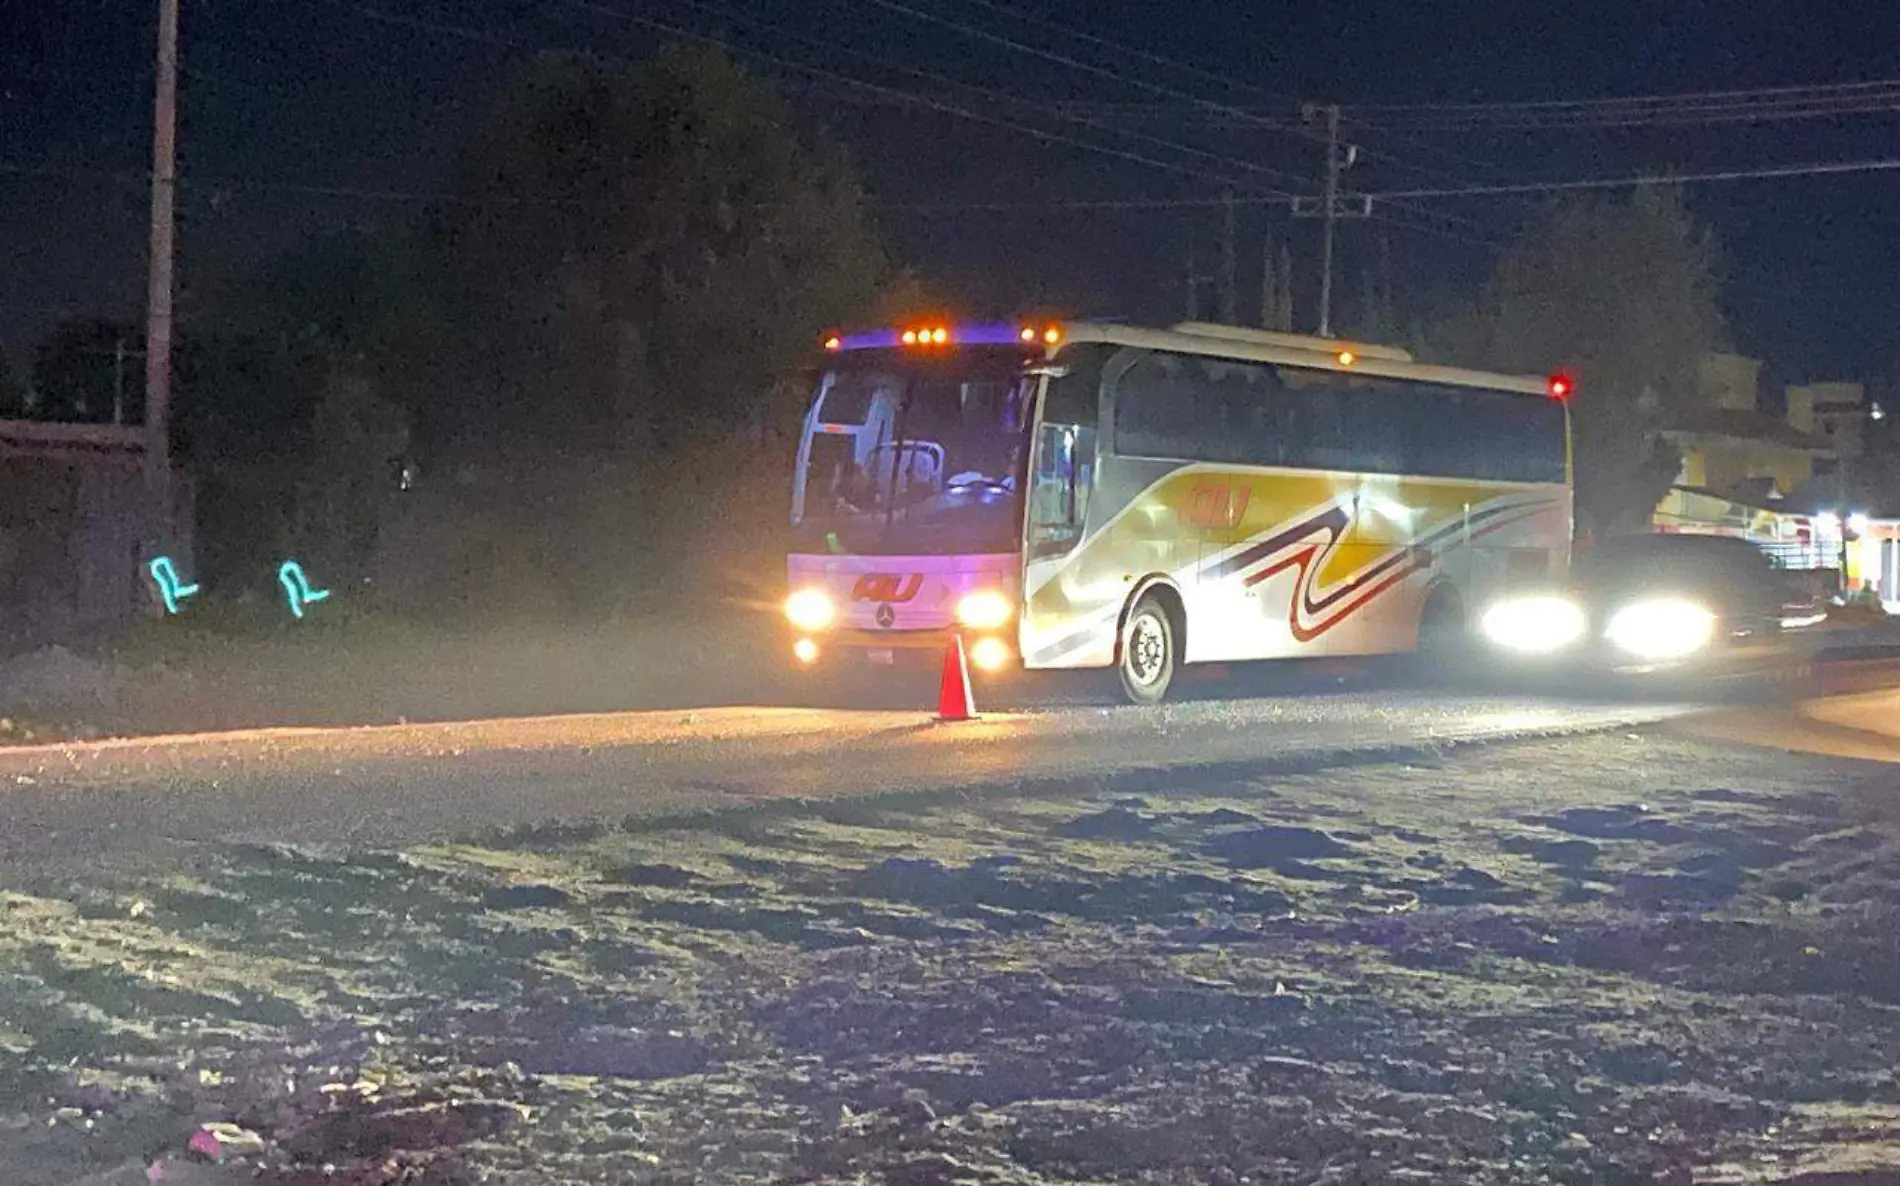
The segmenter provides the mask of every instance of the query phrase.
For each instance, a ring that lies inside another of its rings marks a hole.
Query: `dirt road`
[[[543,829],[476,844],[253,845],[214,835],[141,863],[132,848],[87,870],[48,866],[0,899],[0,1181],[135,1181],[204,1120],[242,1124],[264,1145],[254,1164],[206,1170],[164,1161],[172,1180],[289,1183],[834,1182],[1889,1182],[1900,1159],[1900,849],[1894,842],[1894,769],[1743,748],[1644,729],[1454,753],[1447,758],[1241,778],[1201,768],[1130,790],[1043,783],[1040,793],[921,796],[733,813],[686,825]]]

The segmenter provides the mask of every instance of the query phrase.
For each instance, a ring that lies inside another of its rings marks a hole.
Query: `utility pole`
[[[112,411],[113,415],[112,424],[117,425],[123,424],[124,414],[124,387],[126,352],[124,337],[122,333],[116,338],[114,352],[114,381]]]
[[[1238,324],[1237,267],[1237,216],[1234,196],[1230,190],[1223,197],[1223,218],[1221,293],[1221,320],[1226,324]]]
[[[1292,275],[1290,254],[1287,245],[1269,229],[1264,239],[1262,255],[1262,275],[1260,309],[1260,324],[1263,329],[1281,332],[1292,332],[1293,318],[1291,281]]]
[[[1342,202],[1339,191],[1340,172],[1356,163],[1357,146],[1339,143],[1341,112],[1337,104],[1307,104],[1303,112],[1309,122],[1322,113],[1326,118],[1326,162],[1323,194],[1317,205],[1309,199],[1295,198],[1293,209],[1294,217],[1319,217],[1323,219],[1322,275],[1318,334],[1323,337],[1332,337],[1331,319],[1336,223],[1341,217],[1369,217],[1371,208],[1371,199],[1363,196],[1355,200],[1357,209]]]
[[[1213,282],[1215,277],[1201,273],[1197,257],[1195,237],[1190,229],[1186,258],[1186,286],[1185,293],[1186,321],[1197,321],[1201,319],[1202,289]]]
[[[1185,314],[1188,321],[1198,320],[1198,287],[1199,279],[1195,254],[1194,233],[1190,230],[1187,246],[1185,274]]]
[[[1274,237],[1270,228],[1265,237],[1262,255],[1262,270],[1259,307],[1260,311],[1259,321],[1262,328],[1270,330],[1280,329],[1278,296],[1279,290],[1279,280],[1276,274],[1276,258]]]
[[[1331,337],[1331,304],[1340,163],[1339,154],[1339,133],[1340,111],[1337,103],[1326,107],[1327,129],[1327,152],[1324,194],[1323,268],[1321,289],[1319,334],[1323,337]]]
[[[145,451],[146,486],[155,524],[154,542],[167,541],[175,529],[172,500],[169,428],[172,381],[173,277],[175,222],[179,0],[159,0],[148,299],[148,316],[146,350]]]

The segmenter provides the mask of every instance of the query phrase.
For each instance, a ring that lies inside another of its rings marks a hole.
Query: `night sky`
[[[1185,166],[1191,176],[909,106],[775,63],[753,63],[787,88],[804,117],[841,137],[863,167],[895,255],[980,313],[1004,313],[1026,301],[1145,321],[1180,317],[1189,244],[1209,270],[1221,213],[1212,207],[1089,211],[1050,205],[1069,199],[1197,199],[1291,184],[1237,164],[1314,178],[1321,150],[1295,134],[1205,118],[1183,107],[1087,109],[1086,116],[1155,138],[1144,142],[1048,117],[1058,104],[1169,102],[1125,82],[1077,71],[857,0],[185,0],[181,272],[188,325],[214,284],[315,233],[401,221],[418,207],[387,192],[433,190],[460,136],[506,74],[537,49],[588,49],[612,57],[641,57],[667,36],[629,16],[671,23],[798,63]],[[1373,105],[1578,98],[1876,80],[1900,74],[1900,8],[1876,3],[1552,2],[1435,3],[1335,0],[1322,4],[1008,0],[1009,15],[972,0],[903,0],[912,6],[1177,90],[1291,118],[1298,98]],[[47,325],[69,313],[140,313],[154,13],[148,0],[0,0],[0,345],[19,366]],[[1735,344],[1787,378],[1886,378],[1899,375],[1900,173],[1693,186],[1690,205],[1712,225],[1729,258],[1728,304]],[[1373,127],[1353,132],[1368,152],[1348,180],[1369,190],[1514,177],[1571,177],[1888,156],[1900,140],[1899,112],[1839,120],[1585,133],[1429,134],[1424,145]],[[1346,227],[1340,287],[1350,306],[1368,269],[1389,249],[1400,304],[1424,307],[1466,293],[1495,250],[1470,241],[1504,239],[1526,202],[1486,197],[1384,208],[1391,218]],[[1251,316],[1262,235],[1289,233],[1302,282],[1300,328],[1310,328],[1317,231],[1277,208],[1242,208],[1242,313]],[[1077,39],[1036,20],[1051,20],[1191,64],[1254,89],[1231,88]],[[1007,203],[1007,211],[904,209],[918,203]],[[1010,106],[951,83],[1019,95]],[[307,188],[375,190],[382,196],[306,192]],[[1228,159],[1184,155],[1175,143]]]

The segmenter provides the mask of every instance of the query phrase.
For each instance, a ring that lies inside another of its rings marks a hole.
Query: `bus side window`
[[[1036,444],[1035,473],[1030,506],[1030,556],[1058,555],[1069,550],[1081,537],[1095,465],[1095,430],[1091,427],[1045,422],[1041,427]]]

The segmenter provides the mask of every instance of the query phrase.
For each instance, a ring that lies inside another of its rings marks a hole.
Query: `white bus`
[[[1164,330],[1085,322],[1044,325],[939,325],[831,336],[797,456],[786,608],[795,658],[809,669],[840,661],[894,662],[906,653],[938,652],[959,633],[977,670],[1116,668],[1131,701],[1159,701],[1184,663],[1395,653],[1460,643],[1480,606],[1508,586],[1556,577],[1567,567],[1572,528],[1568,382],[1423,365],[1397,349],[1196,322]]]

